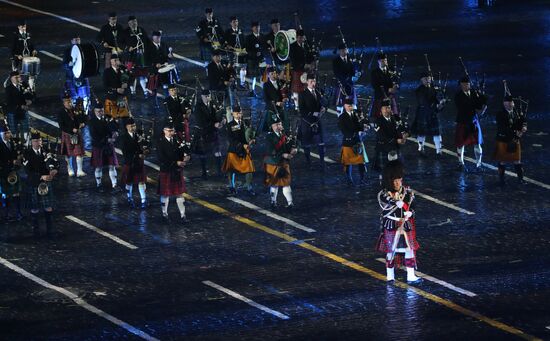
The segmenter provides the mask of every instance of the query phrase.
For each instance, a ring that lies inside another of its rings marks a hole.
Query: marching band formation
[[[270,205],[274,210],[278,205],[278,192],[281,187],[288,210],[294,206],[291,185],[291,162],[301,148],[310,168],[313,147],[317,153],[321,173],[325,170],[325,138],[324,115],[330,106],[338,110],[338,127],[343,135],[340,158],[348,183],[353,186],[364,184],[371,160],[367,154],[366,137],[370,131],[377,135],[370,169],[380,174],[382,189],[377,196],[381,209],[381,233],[376,249],[386,254],[387,280],[394,280],[394,266],[402,263],[406,267],[408,281],[420,280],[415,274],[417,242],[413,206],[414,192],[402,182],[404,174],[400,149],[411,135],[417,138],[419,157],[426,157],[425,145],[427,137],[433,138],[437,157],[442,153],[440,114],[447,102],[447,80],[435,79],[426,54],[427,70],[419,75],[419,84],[415,91],[417,106],[409,128],[408,110],[400,108],[400,83],[405,64],[391,66],[377,38],[377,51],[369,65],[373,98],[360,98],[355,87],[366,72],[363,53],[350,48],[338,26],[341,39],[332,62],[333,79],[329,82],[318,75],[321,41],[307,35],[295,14],[296,29],[281,30],[279,19],[271,20],[269,33],[262,35],[260,22],[252,21],[248,35],[240,26],[237,16],[230,17],[226,31],[210,7],[196,28],[201,57],[205,63],[207,86],[199,85],[191,95],[180,95],[181,83],[172,48],[162,40],[162,31],[152,31],[150,38],[135,16],[129,16],[127,29],[120,24],[116,13],[108,13],[108,23],[100,29],[96,43],[81,43],[79,35],[74,35],[62,61],[67,78],[63,85],[62,108],[57,115],[60,130],[59,143],[43,142],[42,136],[29,128],[29,108],[36,100],[36,78],[40,71],[40,63],[25,21],[20,22],[14,35],[12,49],[12,71],[5,83],[5,114],[0,129],[0,181],[5,221],[22,220],[21,197],[28,199],[34,234],[40,234],[38,214],[44,212],[47,233],[51,233],[54,202],[53,182],[59,175],[59,156],[64,155],[68,177],[87,177],[83,163],[86,130],[91,136],[91,163],[98,193],[103,191],[103,171],[107,169],[112,193],[126,191],[129,207],[145,209],[149,206],[146,188],[147,176],[144,160],[155,149],[159,166],[158,189],[163,220],[170,222],[168,211],[170,198],[175,197],[181,223],[188,222],[185,207],[186,180],[183,171],[192,158],[200,161],[203,179],[226,174],[229,195],[239,194],[236,178],[244,176],[244,192],[254,196],[253,175],[256,170],[251,152],[261,133],[265,134],[265,153],[263,157],[264,184],[269,188]],[[455,95],[456,117],[455,143],[459,170],[467,170],[464,161],[465,146],[473,146],[476,166],[482,167],[483,139],[481,120],[489,109],[484,80],[473,80],[460,57],[464,72]],[[505,95],[502,108],[496,113],[497,133],[494,159],[498,162],[499,184],[504,185],[505,163],[513,163],[519,180],[523,181],[520,137],[527,131],[527,100],[513,97],[504,81]],[[162,137],[153,140],[152,129],[146,130],[132,114],[129,103],[136,95],[138,83],[145,98],[153,97],[157,107],[161,96],[166,114],[162,121]],[[253,119],[258,123],[253,127],[251,117],[244,117],[239,98],[244,92],[249,96],[263,98],[266,110]],[[89,78],[102,73],[104,92],[102,101],[90,87]],[[229,148],[223,150],[222,132],[225,128]],[[138,185],[139,203],[134,200],[133,190]],[[122,156],[118,157],[115,147],[121,148]],[[258,83],[262,88],[261,94],[255,91]],[[353,167],[358,171],[359,181],[354,176]]]

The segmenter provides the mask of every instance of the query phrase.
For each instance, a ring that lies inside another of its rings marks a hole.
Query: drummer
[[[153,77],[156,77],[156,82],[152,80],[150,75],[148,87],[150,92],[156,92],[158,86],[162,85],[163,89],[167,89],[169,84],[177,83],[178,78],[177,73],[175,73],[175,68],[174,68],[168,72],[162,72],[166,66],[170,63],[173,58],[172,49],[166,43],[161,41],[162,37],[162,33],[159,29],[152,32],[152,38],[148,48],[146,48],[146,63],[150,66]]]
[[[12,59],[12,71],[21,71],[21,63],[24,57],[37,56],[38,52],[34,47],[30,34],[27,30],[27,25],[25,20],[21,20],[18,24],[16,33],[14,31],[11,51]]]
[[[246,62],[245,37],[239,25],[239,19],[235,16],[230,16],[230,27],[226,30],[225,34],[225,38],[226,48],[231,51],[230,56],[230,60],[234,65],[235,71],[239,70],[239,82],[237,86],[241,90],[246,88]]]
[[[83,101],[83,105],[86,111],[87,110],[90,97],[89,79],[85,77],[76,78],[73,72],[73,68],[76,61],[72,59],[72,53],[73,49],[76,46],[81,44],[81,40],[80,35],[76,32],[71,40],[71,46],[65,49],[63,57],[63,66],[66,75],[65,88],[66,91],[70,92],[73,102],[76,102],[77,98],[81,98]]]

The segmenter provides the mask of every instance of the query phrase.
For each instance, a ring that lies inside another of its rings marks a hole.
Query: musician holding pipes
[[[128,28],[124,29],[123,43],[126,53],[126,67],[131,76],[130,81],[130,90],[132,95],[136,95],[136,87],[138,79],[143,92],[144,98],[148,98],[147,83],[148,70],[145,58],[145,49],[150,46],[150,41],[145,30],[139,25],[136,17],[132,15],[128,17]]]
[[[482,163],[482,149],[483,139],[479,119],[479,115],[484,109],[486,99],[479,92],[471,89],[470,77],[464,75],[459,81],[460,88],[455,95],[455,103],[457,111],[455,135],[455,143],[457,150],[458,162],[459,160],[458,168],[463,170],[467,169],[464,163],[464,156],[465,146],[474,145],[474,153],[476,161],[476,167],[479,169]]]
[[[381,232],[376,245],[376,250],[385,254],[386,264],[387,281],[395,281],[395,267],[399,268],[402,263],[406,267],[407,275],[407,282],[412,283],[421,281],[421,278],[416,276],[415,272],[416,266],[416,253],[419,247],[416,237],[415,212],[412,206],[414,199],[414,192],[407,186],[403,186],[403,180],[404,172],[402,163],[398,160],[394,160],[389,162],[384,169],[383,174],[383,188],[378,194],[378,200],[381,210],[380,228]]]
[[[321,171],[324,171],[325,167],[324,154],[325,156],[325,147],[321,117],[326,111],[326,103],[323,103],[322,94],[316,88],[316,81],[315,74],[309,73],[307,76],[307,87],[299,95],[300,126],[299,127],[298,138],[302,145],[308,166],[311,164],[310,155],[312,145],[317,145],[319,154]]]
[[[11,49],[12,61],[12,71],[21,71],[21,64],[24,57],[33,56],[37,56],[38,52],[35,48],[31,40],[31,34],[27,30],[27,25],[26,20],[23,19],[18,23],[16,32],[14,32],[13,37]]]
[[[286,84],[279,79],[279,75],[275,67],[267,67],[268,79],[263,86],[263,96],[266,110],[262,129],[267,132],[271,130],[271,118],[277,116],[281,119],[284,129],[288,131],[289,129],[289,119],[287,110],[285,110],[285,103],[289,100],[287,96],[288,92],[288,84]]]
[[[510,94],[506,94],[503,100],[503,107],[496,115],[497,130],[495,151],[493,156],[498,163],[499,182],[502,187],[505,183],[505,177],[506,163],[513,163],[519,183],[524,183],[523,176],[524,171],[521,161],[521,148],[520,139],[527,130],[527,121],[526,114],[520,105],[519,111],[515,106],[514,99]]]
[[[219,50],[214,50],[212,53],[212,61],[208,65],[206,69],[209,85],[210,95],[215,97],[216,102],[223,104],[225,106],[230,93],[229,87],[235,76],[233,72],[225,65],[221,62],[221,54]]]
[[[405,144],[406,138],[400,130],[398,122],[395,115],[392,114],[391,103],[390,99],[386,99],[381,102],[381,115],[376,121],[375,131],[377,135],[377,142],[375,150],[376,154],[373,169],[377,171],[381,171],[388,161],[390,153],[399,155],[399,146]]]
[[[436,149],[436,155],[440,156],[442,152],[442,141],[440,124],[438,115],[443,108],[445,100],[444,99],[438,100],[436,91],[432,85],[433,80],[431,76],[428,72],[422,72],[420,76],[421,83],[415,91],[417,103],[416,114],[411,129],[413,134],[417,136],[418,144],[418,151],[421,156],[425,156],[424,144],[427,136],[432,136]]]
[[[346,44],[342,43],[338,47],[338,51],[339,55],[333,59],[332,64],[333,73],[338,82],[336,105],[338,111],[341,111],[344,105],[343,103],[346,98],[353,98],[353,105],[356,106],[356,97],[354,87],[355,68],[348,51]]]
[[[305,45],[307,45],[305,31],[299,28],[296,32],[296,41],[290,45],[290,51],[289,55],[292,72],[291,75],[291,85],[292,97],[295,101],[295,105],[299,107],[298,98],[298,94],[302,92],[305,87],[303,82],[302,84],[302,75],[306,72],[314,72],[312,64],[314,63],[314,57],[310,52],[310,48]]]
[[[14,141],[13,137],[9,128],[5,121],[0,121],[0,194],[2,198],[4,210],[4,221],[9,223],[12,219],[21,220],[23,216],[21,210],[20,194],[22,187],[22,183],[19,170],[21,165],[23,141],[18,140]],[[9,217],[9,206],[14,205],[16,215],[13,217]]]
[[[146,187],[146,174],[144,164],[145,155],[149,152],[148,147],[145,143],[145,136],[139,136],[134,118],[128,118],[125,122],[125,128],[119,138],[119,143],[123,156],[123,162],[121,182],[125,184],[126,193],[128,202],[131,208],[135,207],[133,196],[133,186],[137,185],[141,199],[141,203],[140,207],[144,210],[147,206]]]
[[[292,209],[293,205],[293,199],[291,185],[291,177],[290,162],[297,153],[297,142],[295,136],[285,134],[281,120],[275,113],[271,121],[271,131],[267,134],[266,141],[266,154],[264,158],[265,181],[265,185],[269,187],[270,195],[270,204],[272,209],[278,208],[277,197],[280,187],[287,202],[286,209]]]
[[[103,74],[103,84],[106,92],[105,99],[105,112],[110,116],[116,119],[130,116],[128,101],[126,94],[127,94],[129,77],[125,67],[122,66],[118,55],[112,54],[110,58],[111,67],[105,70]]]
[[[32,103],[31,96],[28,89],[22,81],[20,73],[17,71],[11,71],[9,79],[5,87],[6,103],[6,107],[8,123],[11,132],[15,134],[15,136],[22,136],[26,141],[29,133],[29,119],[27,111]]]
[[[260,25],[258,21],[253,21],[251,25],[251,34],[247,35],[245,45],[247,53],[247,75],[252,78],[252,82],[249,95],[251,97],[256,97],[255,90],[257,78],[261,78],[261,73],[259,65],[264,59],[263,51],[264,49],[264,40],[260,32]]]
[[[387,54],[381,51],[377,55],[377,67],[374,68],[371,74],[371,84],[374,91],[374,99],[372,115],[375,118],[381,117],[382,102],[384,99],[394,97],[398,90],[398,85],[393,82],[392,78],[392,74],[388,64]]]
[[[111,62],[112,54],[117,54],[122,53],[121,45],[120,47],[119,44],[123,38],[123,27],[117,23],[117,12],[112,12],[108,14],[108,23],[102,26],[96,38],[97,42],[104,48],[104,68],[108,70],[111,66]]]
[[[169,119],[173,121],[177,136],[185,141],[190,143],[191,137],[189,127],[189,121],[192,111],[192,105],[188,99],[179,95],[178,89],[176,85],[172,84],[168,86],[169,97],[168,95],[164,101],[164,104],[168,114]]]
[[[99,101],[94,107],[93,114],[88,122],[92,143],[92,155],[90,163],[93,169],[96,182],[96,190],[101,193],[104,191],[102,184],[103,168],[107,165],[111,184],[112,192],[114,193],[119,192],[119,188],[117,185],[117,171],[115,167],[118,166],[118,162],[114,147],[114,143],[118,136],[118,132],[112,132],[109,126],[109,122],[105,118],[103,106]]]
[[[212,8],[205,8],[205,17],[199,23],[195,30],[196,34],[199,39],[200,55],[201,59],[206,62],[211,61],[211,55],[212,51],[220,47],[223,42],[223,30],[217,18],[214,16]]]
[[[190,159],[189,155],[183,152],[180,142],[175,135],[174,125],[170,120],[166,120],[163,126],[163,136],[160,140],[157,147],[158,159],[160,168],[158,190],[160,197],[162,216],[166,223],[170,222],[168,211],[169,202],[171,197],[176,197],[176,201],[180,216],[181,223],[187,223],[184,194],[186,191],[183,169]]]
[[[58,113],[58,121],[61,132],[61,149],[60,154],[64,155],[67,167],[69,177],[76,176],[72,164],[72,158],[76,159],[77,170],[76,175],[78,177],[83,177],[87,175],[83,170],[83,162],[84,150],[82,130],[86,125],[86,116],[82,114],[77,113],[73,106],[71,97],[69,93],[65,93],[63,97],[63,110]]]
[[[366,153],[364,150],[365,146],[363,142],[364,132],[369,129],[366,121],[359,112],[354,111],[353,106],[353,99],[348,98],[343,101],[343,112],[338,118],[338,126],[343,135],[340,159],[350,184],[354,184],[352,172],[353,165],[356,165],[360,176],[360,182],[363,183],[364,179],[366,164],[369,159],[365,159]]]

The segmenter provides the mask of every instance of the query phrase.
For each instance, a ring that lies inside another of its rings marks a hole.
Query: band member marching
[[[147,87],[150,93],[156,94],[158,87],[162,86],[163,89],[167,89],[169,84],[173,84],[177,82],[179,77],[175,68],[166,72],[163,72],[162,67],[167,65],[173,59],[172,47],[169,47],[166,43],[162,41],[162,32],[158,30],[152,32],[152,38],[146,50],[146,62],[150,67],[150,73]],[[157,98],[155,97],[155,103]]]
[[[124,66],[122,66],[118,55],[112,54],[110,57],[111,68],[105,69],[103,76],[103,84],[106,92],[104,109],[107,114],[115,119],[124,118],[131,116],[127,96],[129,76]]]
[[[148,98],[147,81],[148,71],[145,56],[145,49],[150,46],[150,42],[146,32],[141,26],[138,26],[138,22],[136,16],[128,16],[128,28],[125,29],[124,34],[124,45],[127,53],[126,66],[131,75],[130,86],[131,95],[135,95],[137,82],[138,80],[143,91],[144,97]]]
[[[315,75],[310,72],[307,76],[307,88],[299,94],[299,109],[301,117],[298,137],[304,150],[305,159],[309,166],[311,164],[310,155],[311,147],[316,144],[318,148],[321,170],[324,171],[325,165],[324,157],[325,153],[325,148],[321,118],[322,114],[326,113],[326,104],[322,102],[322,95],[316,88],[316,82]]]
[[[356,106],[356,98],[354,86],[355,72],[355,67],[350,56],[346,44],[342,43],[338,46],[339,55],[333,59],[332,64],[333,73],[338,82],[336,106],[339,112],[343,107],[343,103],[346,98],[353,98],[353,105]]]
[[[247,56],[245,36],[239,26],[239,22],[237,16],[230,16],[230,26],[225,33],[225,44],[230,53],[230,63],[234,65],[235,73],[239,71],[239,82],[238,87],[243,90],[246,86],[246,62]]]
[[[23,136],[26,141],[29,131],[29,119],[27,111],[32,103],[32,95],[28,92],[30,91],[21,80],[21,74],[17,71],[12,71],[10,74],[10,78],[5,88],[6,100],[6,107],[8,123],[11,132],[15,134],[15,136]]]
[[[418,150],[421,155],[425,155],[424,146],[426,140],[426,136],[432,136],[436,149],[436,155],[441,155],[442,144],[441,129],[438,115],[443,108],[446,99],[438,99],[436,91],[432,84],[433,80],[428,72],[423,72],[420,79],[421,83],[415,91],[417,103],[416,115],[415,116],[412,127],[412,133],[417,136],[418,144]]]
[[[186,98],[179,95],[177,85],[171,84],[168,88],[169,96],[167,96],[164,102],[169,118],[173,123],[177,134],[180,139],[184,139],[186,142],[190,142],[191,138],[189,127],[189,121],[192,111],[192,103]]]
[[[162,212],[162,216],[165,222],[170,222],[168,214],[168,208],[170,197],[176,197],[176,201],[180,215],[181,223],[187,223],[185,208],[185,199],[183,195],[186,191],[185,182],[183,174],[183,169],[190,159],[190,156],[182,143],[184,141],[178,141],[175,135],[175,130],[172,122],[167,120],[163,128],[163,136],[159,142],[157,150],[160,169],[158,189],[158,193],[160,197]]]
[[[287,136],[284,132],[281,120],[276,115],[272,120],[271,129],[266,138],[266,154],[264,158],[265,181],[265,185],[270,187],[270,204],[273,209],[277,207],[277,196],[280,188],[282,187],[282,191],[287,203],[286,208],[293,208],[293,200],[291,186],[291,181],[290,160],[298,153],[296,137],[292,136]]]
[[[307,45],[305,34],[304,30],[300,29],[296,31],[296,41],[290,47],[289,57],[292,70],[291,77],[292,77],[291,86],[292,96],[296,105],[299,105],[298,100],[298,94],[304,90],[304,85],[302,82],[302,75],[305,72],[314,72],[314,56],[310,53],[310,49]]]
[[[254,21],[251,25],[252,33],[246,37],[247,64],[247,75],[252,78],[252,82],[249,95],[252,97],[255,97],[255,89],[257,78],[261,78],[260,64],[264,59],[263,53],[264,47],[264,40],[260,32],[260,25],[258,21]]]
[[[109,176],[111,183],[112,192],[118,192],[119,188],[117,186],[117,172],[115,167],[118,166],[118,162],[114,147],[114,143],[118,136],[118,132],[114,132],[110,129],[109,124],[105,117],[103,107],[101,103],[97,103],[94,108],[93,113],[88,123],[92,142],[92,155],[90,163],[94,171],[96,182],[96,188],[98,192],[103,192],[102,182],[103,170],[104,166],[108,166],[109,172]]]
[[[399,156],[399,146],[405,144],[407,136],[406,133],[400,132],[398,121],[395,115],[392,114],[391,101],[388,99],[381,101],[381,115],[376,121],[377,144],[375,149],[376,153],[375,160],[373,167],[374,170],[379,171],[382,169],[389,159],[389,156],[392,152]]]
[[[236,194],[235,179],[236,173],[245,174],[245,186],[249,194],[255,195],[252,185],[253,174],[255,170],[250,151],[251,147],[255,142],[255,139],[247,140],[245,132],[246,131],[246,127],[242,119],[242,114],[240,106],[236,105],[232,109],[233,120],[227,124],[229,144],[227,155],[224,163],[222,166],[222,171],[227,174],[229,183],[229,190],[230,194]]]
[[[523,175],[524,171],[521,161],[521,148],[520,139],[527,130],[527,122],[526,113],[521,110],[516,109],[512,95],[506,94],[503,100],[503,109],[499,111],[496,115],[497,130],[495,151],[494,152],[494,158],[498,163],[499,182],[501,186],[505,184],[505,177],[506,163],[513,163],[519,182],[524,184]]]
[[[52,182],[58,171],[59,164],[53,150],[47,150],[43,146],[41,136],[36,132],[31,133],[31,147],[25,151],[23,164],[27,174],[27,192],[31,214],[31,220],[34,236],[40,235],[39,228],[38,215],[40,211],[44,211],[47,235],[51,235],[53,228],[52,218],[54,201],[54,196]]]
[[[133,196],[133,186],[137,184],[141,200],[140,208],[144,209],[148,206],[146,194],[146,174],[144,164],[145,155],[149,153],[150,143],[146,136],[140,136],[136,130],[136,124],[133,118],[130,118],[125,121],[125,127],[124,131],[119,138],[119,143],[123,156],[122,176],[121,180],[125,185],[127,195],[127,199],[131,208],[135,207]]]
[[[273,18],[270,23],[271,30],[268,34],[264,36],[265,45],[264,45],[266,49],[267,55],[271,57],[271,65],[275,67],[279,71],[281,71],[285,63],[284,61],[280,60],[276,53],[275,42],[275,37],[276,33],[280,31],[281,27],[279,19]]]
[[[38,52],[35,48],[31,40],[31,34],[27,30],[27,24],[25,20],[21,20],[17,26],[17,30],[18,31],[14,32],[11,49],[12,61],[12,71],[20,71],[22,61],[24,57],[33,56],[37,56]]]
[[[465,76],[459,80],[460,87],[455,96],[455,104],[457,109],[455,139],[455,143],[457,150],[457,154],[459,162],[458,169],[465,169],[464,158],[464,154],[465,146],[474,145],[474,151],[476,162],[476,167],[480,169],[482,161],[482,148],[483,140],[479,118],[485,107],[486,98],[477,91],[472,90],[469,76]]]
[[[281,119],[284,129],[288,131],[289,129],[289,118],[288,112],[285,108],[285,103],[289,100],[285,91],[289,87],[279,79],[279,75],[275,67],[270,67],[267,69],[268,75],[268,79],[264,84],[263,91],[266,110],[264,119],[263,130],[266,131],[271,131],[271,118],[277,116]]]
[[[20,194],[22,187],[22,183],[20,175],[20,171],[23,151],[23,141],[13,138],[10,130],[5,121],[0,121],[0,193],[3,200],[3,205],[5,210],[4,219],[6,223],[13,218],[17,220],[21,220],[23,216],[21,210]],[[9,207],[14,206],[16,215],[13,217],[9,217]]]
[[[386,263],[387,281],[395,281],[395,267],[399,267],[402,263],[405,265],[407,273],[407,281],[410,283],[421,281],[421,278],[416,276],[415,272],[416,264],[416,252],[419,247],[416,237],[416,229],[414,212],[412,205],[414,198],[414,192],[402,183],[404,173],[402,164],[399,160],[389,161],[383,172],[383,188],[378,194],[378,201],[382,211],[381,213],[380,224],[381,233],[377,243],[376,249],[386,255]]]
[[[223,41],[223,31],[217,18],[214,17],[212,8],[205,8],[205,17],[199,23],[195,30],[198,38],[199,38],[199,43],[201,59],[204,61],[211,61],[211,54],[213,50],[220,48]]]
[[[96,39],[99,44],[103,46],[104,50],[104,60],[105,70],[111,67],[111,62],[112,54],[118,54],[123,52],[121,45],[123,39],[123,27],[117,23],[117,15],[114,11],[108,14],[108,23],[102,26],[98,34]]]
[[[378,67],[374,68],[371,74],[371,84],[374,91],[374,99],[372,115],[376,119],[381,116],[382,101],[389,97],[395,99],[398,89],[398,85],[393,82],[391,71],[388,64],[387,54],[380,52],[377,56]]]
[[[343,101],[343,112],[338,118],[338,126],[343,135],[341,154],[340,158],[347,176],[350,183],[354,185],[352,170],[353,166],[357,164],[360,177],[360,181],[363,183],[367,161],[365,147],[363,140],[365,135],[364,133],[368,128],[367,122],[362,116],[362,114],[353,110],[353,99],[348,98]]]
[[[76,174],[77,177],[83,177],[87,175],[83,170],[83,162],[84,150],[82,130],[86,125],[86,116],[82,113],[76,111],[73,106],[70,94],[65,93],[63,99],[63,104],[64,108],[58,115],[58,121],[61,132],[61,147],[60,154],[65,156],[65,160],[67,164],[68,175],[72,178],[75,174],[71,159],[76,158],[77,171]]]
[[[216,102],[221,103],[225,106],[227,106],[226,99],[229,98],[231,103],[230,93],[229,88],[230,84],[234,81],[235,75],[233,71],[226,66],[222,64],[221,59],[221,55],[219,50],[214,50],[212,53],[212,61],[208,64],[207,68],[207,72],[209,87],[210,92],[211,90],[211,95],[215,97]]]

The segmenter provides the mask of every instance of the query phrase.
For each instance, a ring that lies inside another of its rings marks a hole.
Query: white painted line
[[[449,283],[438,279],[434,277],[418,271],[416,271],[416,275],[417,274],[424,279],[435,283],[445,287],[449,289],[459,293],[470,297],[474,297],[478,295],[470,291],[460,288]],[[385,259],[381,258],[376,258],[376,260],[382,263],[386,263]]]
[[[50,52],[44,50],[40,50],[39,52],[47,56],[57,60],[60,61],[64,60],[60,57]]]
[[[457,206],[443,201],[426,194],[424,194],[414,189],[413,188],[413,192],[417,195],[425,199],[433,202],[451,209],[470,215],[475,215],[475,213],[461,208]]]
[[[307,227],[287,218],[281,216],[257,206],[249,202],[233,197],[228,197],[227,199],[241,205],[256,211],[274,219],[281,221],[291,226],[309,233],[316,232],[316,230]]]
[[[38,13],[54,17],[64,21],[70,22],[95,31],[100,31],[100,29],[94,26],[86,24],[76,20],[66,17],[58,15],[55,14],[50,12],[44,11],[27,6],[14,2],[6,0],[0,0],[0,2],[1,2],[32,11]]]
[[[331,159],[326,156],[324,158],[325,162],[329,163],[334,164],[337,162]],[[315,158],[320,159],[320,156],[318,154],[311,152],[310,151],[310,155],[314,157]],[[304,151],[301,147],[299,150],[300,152],[304,152]]]
[[[0,258],[0,264],[1,264],[34,282],[48,289],[52,290],[69,298],[79,306],[105,319],[135,335],[149,341],[157,341],[159,340],[153,337],[133,326],[113,316],[90,304],[72,292],[64,288],[52,284],[32,274],[7,260],[1,257]]]
[[[0,37],[6,37],[4,35],[0,34]]]
[[[94,226],[90,224],[71,215],[69,215],[64,217],[91,230],[112,240],[130,249],[137,249],[138,247],[119,238]]]
[[[59,126],[58,122],[56,122],[50,119],[39,114],[35,113],[31,111],[28,111],[29,116],[33,117],[37,119],[47,123],[57,128],[59,128]]]
[[[187,57],[179,55],[180,54],[174,53],[173,52],[173,56],[177,59],[183,60],[188,62],[202,67],[206,67],[208,64],[209,63],[197,61]]]
[[[225,293],[252,306],[277,317],[286,320],[290,318],[290,317],[277,311],[271,309],[267,307],[255,302],[250,299],[243,296],[233,291],[210,281],[203,281],[202,283]]]

